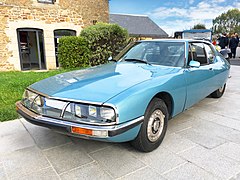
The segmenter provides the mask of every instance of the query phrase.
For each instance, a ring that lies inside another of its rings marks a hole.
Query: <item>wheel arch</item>
[[[165,103],[167,107],[169,114],[169,119],[173,118],[172,117],[174,105],[173,99],[170,93],[166,92],[160,92],[156,94],[152,99],[154,98],[158,98],[163,100]]]

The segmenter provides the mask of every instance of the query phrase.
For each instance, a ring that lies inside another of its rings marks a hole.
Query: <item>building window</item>
[[[55,1],[56,3],[56,0],[36,0],[40,3],[45,3],[54,4]]]
[[[54,37],[55,47],[56,63],[56,67],[59,67],[58,56],[58,47],[59,39],[64,36],[76,36],[76,32],[75,30],[67,29],[57,29],[55,30],[54,31]]]

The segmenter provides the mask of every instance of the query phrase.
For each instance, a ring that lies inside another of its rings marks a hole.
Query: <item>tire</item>
[[[211,97],[214,98],[218,98],[222,97],[223,93],[224,94],[226,86],[226,84],[224,84],[224,86],[218,89],[211,94]]]
[[[144,121],[139,132],[137,137],[131,142],[132,146],[138,150],[144,152],[150,152],[159,147],[159,146],[163,140],[166,133],[169,115],[167,107],[165,103],[162,99],[156,98],[154,98],[149,104],[146,110],[144,117]]]

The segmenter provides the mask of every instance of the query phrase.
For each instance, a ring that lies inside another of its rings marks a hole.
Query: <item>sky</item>
[[[180,31],[192,28],[195,25],[200,23],[205,24],[206,28],[212,28],[212,20],[221,14],[233,8],[240,8],[240,0],[110,0],[109,3],[110,9],[110,13],[121,14],[129,14],[146,15],[150,17],[153,21],[172,37],[175,31]]]

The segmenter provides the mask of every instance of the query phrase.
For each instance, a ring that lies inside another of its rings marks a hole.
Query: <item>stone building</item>
[[[109,18],[109,4],[108,0],[0,0],[0,71],[11,70],[21,70],[44,69],[55,69],[58,67],[57,54],[57,48],[58,40],[61,36],[68,35],[79,35],[80,31],[85,27],[93,24],[97,22],[108,22]]]

